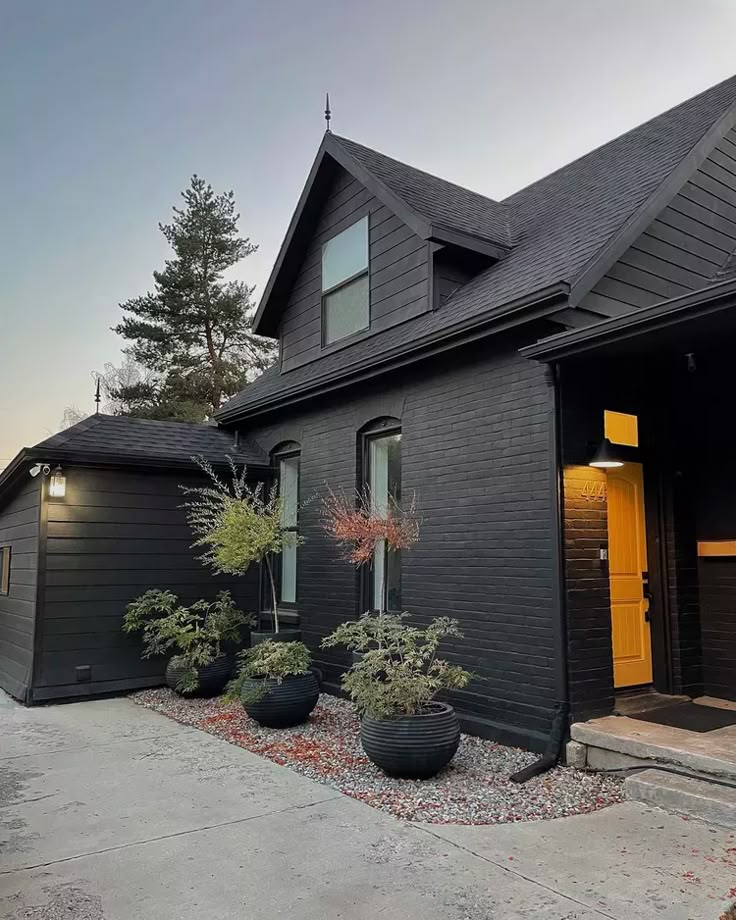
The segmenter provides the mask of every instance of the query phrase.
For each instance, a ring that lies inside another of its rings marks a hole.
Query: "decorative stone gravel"
[[[459,749],[450,766],[433,779],[418,781],[389,778],[368,761],[360,746],[359,723],[351,703],[323,694],[308,723],[288,729],[265,729],[249,718],[239,703],[226,704],[219,700],[182,699],[167,688],[133,693],[134,702],[244,748],[400,818],[428,823],[489,824],[547,819],[591,812],[623,800],[622,780],[560,766],[520,786],[509,781],[509,775],[534,761],[537,755],[472,736],[462,735]]]

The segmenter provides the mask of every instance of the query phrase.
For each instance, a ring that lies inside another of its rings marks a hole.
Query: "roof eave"
[[[237,407],[228,411],[226,407],[216,415],[218,421],[227,425],[233,425],[333,390],[352,385],[357,382],[415,362],[436,354],[509,329],[556,313],[568,306],[569,284],[560,280],[506,305],[504,309],[439,332],[403,348],[380,355],[365,364],[350,367],[338,377],[321,378],[312,384],[247,407]]]
[[[730,280],[707,288],[597,323],[585,328],[562,333],[546,338],[519,351],[524,357],[542,362],[548,363],[578,356],[617,343],[681,323],[695,316],[702,316],[736,307],[736,281]]]

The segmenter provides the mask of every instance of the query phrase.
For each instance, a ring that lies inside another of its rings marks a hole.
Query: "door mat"
[[[638,720],[701,733],[707,732],[726,727],[736,725],[736,711],[709,706],[696,704],[691,702],[683,702],[639,713],[627,713],[629,717]]]

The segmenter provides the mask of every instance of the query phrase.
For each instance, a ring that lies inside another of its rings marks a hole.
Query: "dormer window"
[[[325,243],[322,248],[322,344],[328,345],[368,327],[370,323],[369,265],[368,236],[369,223],[367,215]]]

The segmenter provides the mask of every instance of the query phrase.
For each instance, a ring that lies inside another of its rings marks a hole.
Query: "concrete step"
[[[736,725],[704,733],[697,733],[620,716],[607,716],[584,723],[574,723],[570,730],[572,740],[585,747],[584,758],[586,767],[600,770],[625,769],[636,766],[671,766],[689,773],[716,777],[736,783]],[[584,757],[578,750],[578,755],[581,761]]]
[[[710,823],[729,828],[736,828],[736,786],[727,786],[701,779],[678,775],[655,769],[648,769],[625,778],[625,794],[628,799],[659,807],[674,813],[695,817]]]

